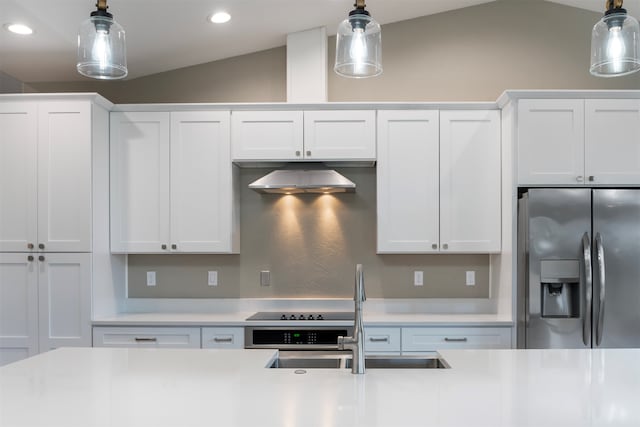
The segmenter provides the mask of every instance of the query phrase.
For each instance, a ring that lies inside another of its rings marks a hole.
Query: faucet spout
[[[366,299],[364,284],[364,277],[362,264],[356,264],[356,270],[355,283],[354,300],[355,304],[353,337],[338,337],[338,349],[343,350],[347,349],[352,351],[352,374],[365,374],[364,341],[364,330],[362,316],[362,304]]]

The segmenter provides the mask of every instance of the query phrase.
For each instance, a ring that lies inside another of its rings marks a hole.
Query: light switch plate
[[[270,271],[266,270],[267,271],[261,271],[260,274],[260,285],[263,286],[270,286],[271,282],[270,279]]]
[[[216,271],[208,271],[208,286],[218,286],[218,272]]]

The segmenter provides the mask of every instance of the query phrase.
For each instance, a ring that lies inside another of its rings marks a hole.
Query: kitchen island
[[[266,369],[277,353],[273,350],[130,349],[122,348],[61,348],[0,368],[0,426],[155,426],[216,426],[221,427],[266,426],[394,426],[640,426],[640,349],[568,350],[449,350],[439,352],[451,369],[369,369],[365,375],[353,375],[349,369],[308,369],[300,375],[292,369]]]

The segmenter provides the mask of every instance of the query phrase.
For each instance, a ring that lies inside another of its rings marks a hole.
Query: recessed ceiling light
[[[29,27],[25,25],[21,24],[5,24],[5,28],[9,31],[16,34],[23,35],[29,35],[33,33],[33,30]]]
[[[230,14],[229,14],[225,12],[218,12],[213,14],[208,17],[208,20],[213,23],[224,23],[228,22],[231,18]]]

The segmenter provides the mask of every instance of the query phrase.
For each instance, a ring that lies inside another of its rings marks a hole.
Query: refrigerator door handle
[[[583,318],[583,343],[590,348],[591,345],[591,330],[592,304],[592,282],[593,284],[592,276],[591,249],[591,240],[588,233],[585,232],[582,239],[583,247],[583,257],[585,278],[584,283],[585,306],[586,312]]]
[[[596,232],[595,243],[596,248],[599,278],[599,304],[597,314],[596,340],[595,345],[599,346],[602,340],[605,304],[605,289],[606,285],[605,264],[605,259],[604,248],[601,234]]]

